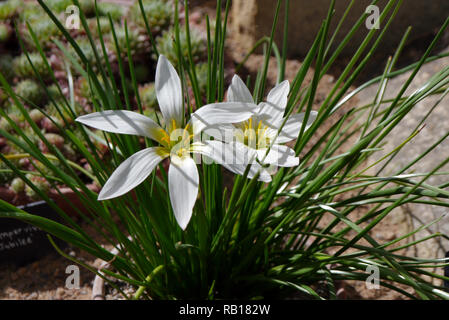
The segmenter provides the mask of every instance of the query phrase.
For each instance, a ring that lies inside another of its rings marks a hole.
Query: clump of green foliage
[[[1,74],[5,77],[6,80],[10,81],[12,80],[14,76],[13,61],[13,57],[9,54],[1,54],[0,57],[0,70]]]
[[[0,2],[0,21],[2,21],[10,19],[17,15],[21,6],[23,4],[21,0],[8,0],[6,1]]]
[[[16,85],[14,89],[16,94],[23,99],[27,103],[31,103],[39,106],[44,103],[46,99],[45,92],[39,84],[33,80],[29,79],[26,79],[21,81]]]
[[[175,66],[179,66],[179,58],[177,51],[177,47],[175,44],[175,38],[176,40],[174,29],[170,28],[162,33],[162,35],[156,39],[156,43],[159,54],[162,54],[167,57],[170,62]],[[202,60],[204,61],[207,50],[207,43],[205,39],[195,29],[191,29],[190,31],[191,53],[194,64]],[[179,48],[182,56],[184,60],[188,60],[189,53],[189,49],[187,39],[187,33],[185,28],[181,28],[179,36]]]
[[[172,2],[164,0],[143,0],[142,2],[145,16],[153,34],[157,34],[166,29],[172,24],[173,15],[174,11]],[[142,28],[146,27],[144,18],[143,18],[140,6],[137,0],[129,9],[128,16],[128,20],[133,22]]]
[[[43,80],[49,79],[50,75],[50,71],[47,66],[45,61],[41,55],[37,52],[33,52],[28,55],[24,53],[14,59],[13,64],[13,69],[16,75],[22,78],[38,78],[35,72],[36,71]]]

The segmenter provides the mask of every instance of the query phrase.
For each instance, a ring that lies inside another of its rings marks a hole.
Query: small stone
[[[38,294],[35,292],[32,293],[25,298],[28,300],[36,300],[38,298]]]

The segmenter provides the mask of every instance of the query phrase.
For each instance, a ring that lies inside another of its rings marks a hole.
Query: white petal
[[[207,127],[219,124],[225,124],[242,122],[248,119],[258,111],[258,106],[252,103],[234,102],[223,102],[221,103],[215,103],[206,105],[200,108],[192,114],[191,122],[193,126],[193,131],[196,135]]]
[[[167,124],[170,123],[173,118],[175,120],[178,128],[181,124],[184,111],[183,108],[183,100],[181,82],[179,77],[175,69],[165,56],[161,55],[160,54],[156,69],[155,86],[156,94],[160,109]]]
[[[282,143],[290,141],[295,139],[298,137],[304,118],[304,112],[299,114],[291,115],[284,126],[281,132],[276,140],[276,143]],[[311,111],[306,125],[304,131],[306,131],[312,124],[316,118],[318,114],[316,111]]]
[[[181,228],[185,230],[191,218],[193,209],[197,198],[198,193],[199,177],[197,168],[194,160],[190,157],[181,158],[175,155],[172,155],[168,174],[170,199],[176,220]]]
[[[242,80],[238,75],[234,75],[232,82],[228,89],[227,94],[227,101],[230,102],[243,102],[255,104],[252,96],[249,90],[245,84]]]
[[[76,121],[91,127],[101,130],[114,133],[144,136],[157,140],[159,130],[162,130],[160,126],[150,118],[135,112],[124,110],[108,110],[106,111],[92,113],[78,117]]]
[[[258,155],[258,159],[265,164],[269,164],[284,167],[291,167],[299,165],[299,158],[295,154],[294,150],[286,146],[282,145],[278,145],[274,144],[271,148],[268,154],[266,155],[267,149],[261,149],[257,151]]]
[[[247,177],[247,178],[251,179],[255,177],[257,173],[260,173],[258,180],[265,182],[271,182],[271,177],[267,171],[258,163],[255,160],[257,156],[256,150],[247,147],[239,142],[225,143],[214,140],[204,142],[205,147],[195,150],[195,152],[201,153],[232,172],[241,175],[243,175],[248,165],[251,164]]]
[[[208,137],[213,137],[215,141],[216,140],[222,141],[226,141],[230,142],[234,140],[235,135],[236,131],[237,130],[235,126],[231,124],[218,124],[214,125],[211,125],[207,127],[203,130],[203,132],[206,136],[202,135],[205,140],[209,140]]]
[[[159,147],[155,147],[142,150],[134,154],[123,162],[112,174],[103,187],[98,197],[98,200],[104,200],[117,197],[126,193],[144,181],[150,174],[161,160],[162,160],[169,155],[163,152],[163,148]]]
[[[261,103],[261,109],[259,115],[265,118],[268,122],[268,123],[277,128],[279,127],[282,122],[282,120],[287,103],[287,98],[289,93],[290,87],[288,80],[285,80],[272,89],[269,93],[267,98],[267,102]]]

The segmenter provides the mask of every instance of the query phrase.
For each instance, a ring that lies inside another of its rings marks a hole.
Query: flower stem
[[[154,277],[164,268],[164,265],[159,265],[146,277],[145,281],[147,285],[151,282]],[[133,300],[138,300],[143,293],[146,287],[147,286],[141,286],[139,287],[135,294],[133,298]]]

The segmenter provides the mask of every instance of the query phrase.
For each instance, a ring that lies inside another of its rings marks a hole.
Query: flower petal
[[[215,140],[224,141],[224,142],[228,141],[230,142],[235,140],[236,128],[234,125],[230,124],[218,124],[214,125],[211,125],[207,127],[203,130],[203,132],[206,136],[202,136],[208,141],[207,136],[211,137]]]
[[[114,133],[144,136],[157,140],[162,128],[150,118],[135,112],[124,110],[108,110],[106,111],[92,113],[78,117],[76,121],[91,127],[101,130]]]
[[[193,130],[194,134],[198,134],[207,127],[219,124],[225,124],[242,122],[248,119],[258,111],[258,106],[252,103],[236,102],[223,102],[221,103],[214,103],[206,105],[200,108],[192,114],[191,122],[193,126]]]
[[[159,162],[169,155],[163,151],[164,149],[160,147],[153,147],[144,149],[134,154],[123,162],[112,174],[103,187],[98,197],[98,200],[104,200],[114,198],[122,195],[134,188],[145,180],[155,168]]]
[[[281,125],[284,113],[287,103],[287,98],[289,93],[290,87],[288,80],[285,80],[272,89],[269,93],[267,98],[267,102],[261,103],[261,109],[258,116],[262,116],[268,123],[277,128]]]
[[[263,149],[257,150],[258,155],[258,159],[265,164],[269,164],[284,167],[291,167],[299,165],[299,158],[295,156],[295,151],[289,147],[283,145],[279,145],[275,144],[271,148],[268,154],[266,155],[267,149]]]
[[[161,55],[160,54],[156,69],[155,86],[156,94],[160,109],[166,122],[171,124],[171,120],[174,119],[178,127],[181,125],[184,111],[183,108],[183,100],[181,82],[179,77],[175,69],[165,56]]]
[[[227,101],[230,102],[242,102],[255,104],[252,96],[249,90],[245,84],[242,80],[238,75],[234,75],[232,82],[228,89],[227,94]]]
[[[279,135],[276,140],[276,143],[282,143],[290,141],[295,139],[298,137],[304,118],[304,112],[299,114],[291,115],[282,129],[281,133]],[[311,111],[304,131],[306,131],[312,124],[315,120],[318,114],[316,111]]]
[[[185,157],[181,158],[175,155],[172,155],[168,174],[170,199],[176,220],[181,228],[185,230],[191,218],[193,209],[198,195],[199,176],[195,161],[190,157]]]
[[[248,165],[251,164],[247,177],[247,178],[252,179],[260,172],[258,179],[260,181],[267,182],[271,182],[271,176],[260,164],[255,161],[257,155],[255,150],[247,147],[239,142],[225,143],[215,140],[205,141],[203,146],[193,151],[204,155],[219,164],[220,164],[230,171],[240,175],[243,175]]]

